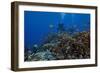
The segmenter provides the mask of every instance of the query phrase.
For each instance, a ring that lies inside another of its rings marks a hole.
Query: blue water
[[[69,13],[53,12],[44,12],[24,11],[24,24],[25,22],[24,27],[24,36],[25,36],[24,40],[25,48],[32,48],[34,44],[35,45],[40,45],[42,43],[44,36],[45,38],[47,34],[51,32],[57,32],[57,28],[59,23],[64,24],[65,29],[66,27],[66,32],[67,32],[71,31],[68,29],[71,29],[76,32],[89,31],[90,27],[90,14],[85,14],[73,13]]]

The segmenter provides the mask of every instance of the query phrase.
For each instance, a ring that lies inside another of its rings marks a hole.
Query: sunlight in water
[[[61,13],[61,22],[63,20],[66,14],[65,13]]]
[[[72,21],[72,25],[74,22],[74,15],[73,13],[71,17]]]

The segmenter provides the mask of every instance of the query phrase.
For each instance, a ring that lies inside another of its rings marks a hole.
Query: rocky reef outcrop
[[[85,59],[90,58],[90,32],[85,31],[81,32],[78,32],[73,35],[69,35],[66,31],[65,33],[65,28],[64,30],[63,26],[60,25],[59,29],[58,27],[59,31],[57,33],[53,33],[48,35],[47,36],[44,41],[43,44],[39,45],[41,46],[34,47],[31,49],[36,49],[36,51],[34,52],[26,51],[25,54],[25,61],[36,61],[51,60],[57,60],[72,59]]]

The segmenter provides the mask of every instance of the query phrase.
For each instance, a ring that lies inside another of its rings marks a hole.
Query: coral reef
[[[25,61],[35,61],[50,60],[57,60],[72,59],[85,59],[90,58],[90,32],[88,31],[78,32],[73,35],[69,35],[67,31],[65,29],[63,25],[64,24],[59,24],[58,27],[58,32],[54,33],[48,35],[44,41],[43,44],[39,45],[41,46],[34,45],[34,47],[30,50],[27,51],[25,51]],[[35,49],[35,53],[34,51],[30,51],[33,49]]]

